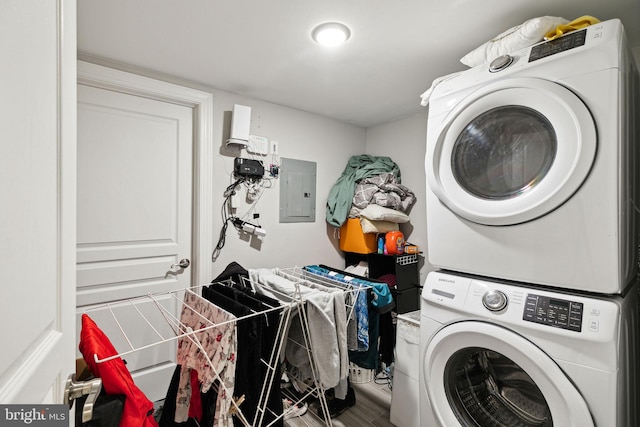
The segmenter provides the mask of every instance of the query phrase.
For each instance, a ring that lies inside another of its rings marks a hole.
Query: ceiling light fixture
[[[311,34],[314,41],[324,46],[337,46],[343,44],[349,39],[351,32],[347,26],[343,24],[335,22],[327,22],[317,26],[313,29]]]

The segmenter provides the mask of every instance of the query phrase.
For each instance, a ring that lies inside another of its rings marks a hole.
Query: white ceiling
[[[78,48],[81,53],[133,66],[202,85],[334,118],[361,126],[367,127],[413,114],[421,109],[419,96],[436,77],[467,68],[458,61],[464,54],[506,29],[537,16],[560,16],[571,20],[583,15],[593,15],[601,20],[621,18],[632,47],[640,46],[640,0],[359,0],[78,0]],[[310,41],[310,31],[316,24],[327,21],[340,21],[352,29],[352,38],[340,49],[324,49]]]

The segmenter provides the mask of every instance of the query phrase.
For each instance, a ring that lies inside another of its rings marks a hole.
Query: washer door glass
[[[494,108],[474,118],[462,131],[455,142],[452,153],[452,168],[454,176],[459,185],[470,193],[480,198],[499,200],[515,197],[530,189],[546,175],[555,159],[557,147],[557,138],[552,125],[542,114],[531,108],[515,105]]]
[[[483,348],[465,348],[452,356],[447,364],[444,381],[447,398],[461,424],[465,426],[491,426],[552,427],[553,423],[549,407],[542,393],[527,373],[516,363],[500,353]]]
[[[456,100],[455,107],[443,116],[429,117],[429,126],[435,127],[428,132],[426,166],[429,189],[453,212],[464,219],[484,225],[513,225],[533,220],[551,212],[571,197],[584,182],[595,160],[597,144],[595,123],[586,105],[570,90],[558,84],[535,78],[516,78],[501,80],[485,85],[465,98]]]
[[[593,427],[593,419],[585,400],[570,378],[549,355],[531,341],[510,329],[495,324],[474,320],[468,320],[445,325],[435,331],[424,345],[421,376],[427,395],[426,401],[439,425],[450,427],[527,427],[570,426]],[[548,327],[544,339],[561,341],[565,338],[554,328]]]

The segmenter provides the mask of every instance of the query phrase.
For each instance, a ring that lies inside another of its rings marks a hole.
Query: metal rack
[[[347,274],[347,281],[341,280],[330,275],[322,275],[308,270],[304,267],[292,267],[290,268],[278,268],[271,270],[279,276],[287,279],[296,284],[298,291],[307,284],[312,283],[338,292],[344,297],[347,323],[352,319],[355,308],[355,302],[360,295],[365,296],[371,287],[358,283],[349,283]],[[298,378],[295,372],[286,369],[287,375],[295,380],[300,389],[297,397],[288,393],[287,397],[292,401],[294,406],[300,404],[311,396],[318,400],[322,415],[318,414],[327,426],[333,426],[324,388],[318,374],[317,359],[314,354],[315,347],[309,329],[309,321],[306,310],[302,310],[299,316],[304,337],[302,342],[298,342],[288,339],[289,344],[305,347],[312,370],[312,385],[304,385],[304,378]],[[320,289],[315,292],[325,292]],[[305,295],[300,297],[305,301]],[[366,305],[366,296],[364,300]],[[348,364],[348,357],[346,363]]]
[[[308,272],[298,266],[293,268],[277,269],[277,274],[291,281],[294,286],[294,291],[286,296],[286,301],[279,306],[259,311],[227,321],[214,324],[204,316],[200,315],[205,326],[195,329],[183,323],[176,313],[180,311],[168,309],[161,301],[168,298],[176,302],[180,308],[185,307],[184,296],[190,294],[203,298],[197,293],[198,289],[211,284],[122,300],[96,306],[84,311],[88,315],[99,310],[108,313],[100,323],[110,322],[111,329],[120,332],[119,342],[125,347],[117,354],[102,358],[94,357],[95,363],[102,363],[162,344],[183,339],[189,340],[203,352],[211,367],[214,367],[197,335],[208,330],[275,311],[280,311],[276,345],[272,348],[269,360],[261,360],[267,367],[268,374],[263,383],[254,420],[247,420],[242,412],[242,397],[233,400],[230,412],[246,427],[263,426],[270,391],[274,381],[280,381],[275,376],[276,368],[287,339],[286,333],[294,320],[299,321],[303,334],[303,342],[292,342],[288,340],[290,344],[305,347],[312,372],[312,382],[304,391],[303,395],[294,401],[296,406],[311,396],[315,397],[319,403],[326,426],[333,426],[325,395],[325,390],[319,380],[317,363],[314,357],[313,344],[309,328],[309,321],[306,308],[306,299],[301,291],[305,282],[311,282],[354,295],[364,291],[364,287],[356,287]],[[135,322],[136,336],[146,336],[145,341],[140,343],[131,334],[120,319],[123,312],[135,313],[140,322]],[[215,371],[217,391],[226,390],[224,382],[220,380],[219,373]],[[353,315],[353,304],[346,304],[349,319]],[[285,415],[274,414],[276,419],[267,425],[271,425]],[[147,308],[144,312],[139,308],[142,304]],[[253,285],[249,279],[244,286]],[[231,283],[219,283],[226,286]],[[152,306],[155,310],[149,311]]]
[[[199,315],[205,325],[195,330],[181,321],[173,310],[169,309],[160,301],[168,297],[178,302],[182,307],[186,306],[184,302],[184,296],[189,293],[202,297],[195,292],[202,286],[143,296],[104,304],[83,311],[89,315],[93,312],[105,311],[109,314],[102,318],[101,326],[108,322],[120,332],[119,341],[126,344],[127,348],[112,356],[101,358],[94,354],[95,363],[102,363],[169,342],[187,339],[198,347],[203,353],[212,368],[211,361],[198,338],[198,334],[233,323],[259,316],[263,316],[271,312],[280,311],[277,339],[277,344],[272,351],[270,360],[262,361],[269,367],[260,396],[260,402],[265,408],[268,395],[269,386],[273,384],[275,371],[274,364],[278,362],[278,356],[284,337],[284,332],[292,310],[303,302],[298,299],[279,306],[259,311],[224,322],[213,323],[204,316]],[[261,426],[264,407],[260,413],[260,420],[247,420],[242,412],[241,404],[243,400],[242,396],[233,400],[230,411],[245,427]],[[131,337],[131,331],[123,325],[121,319],[123,312],[135,313],[140,321],[135,324],[136,334],[154,338],[150,342],[140,343],[138,339]],[[217,380],[215,386],[218,393],[222,390],[229,392],[217,372],[213,369]],[[152,301],[155,312],[144,312],[138,307]]]

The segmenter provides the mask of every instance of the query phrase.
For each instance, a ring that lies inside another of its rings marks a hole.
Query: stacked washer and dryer
[[[466,71],[439,84],[431,94],[427,138],[427,214],[429,262],[440,270],[429,274],[422,293],[420,332],[420,415],[422,427],[482,426],[633,427],[639,425],[640,321],[637,275],[640,191],[638,75],[620,20],[610,20],[575,31],[555,40],[543,42]]]

